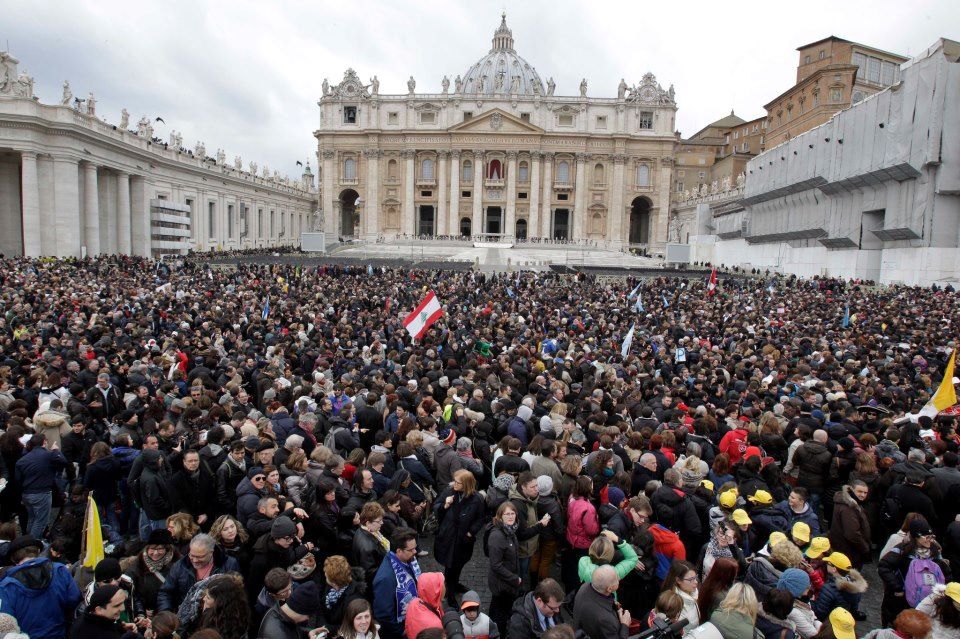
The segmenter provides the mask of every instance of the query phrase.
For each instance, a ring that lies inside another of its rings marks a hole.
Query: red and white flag
[[[711,272],[710,278],[708,284],[707,291],[707,295],[711,296],[715,294],[717,283],[717,274],[715,266]]]
[[[426,330],[441,317],[443,313],[441,305],[434,293],[431,290],[420,303],[406,318],[402,323],[406,329],[414,339],[419,339]]]

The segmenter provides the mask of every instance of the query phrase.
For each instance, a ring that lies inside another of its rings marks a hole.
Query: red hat
[[[676,408],[681,411],[684,412],[688,412],[689,408],[685,403],[681,402],[679,403],[678,403]]]

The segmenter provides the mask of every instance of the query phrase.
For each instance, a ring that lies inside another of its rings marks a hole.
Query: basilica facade
[[[517,53],[505,15],[494,33],[491,50],[463,74],[442,78],[440,93],[417,93],[415,78],[408,79],[406,94],[381,94],[376,76],[365,82],[350,68],[337,85],[324,81],[317,132],[322,227],[328,234],[372,240],[406,236],[465,236],[518,241],[543,239],[585,241],[613,247],[662,245],[668,238],[676,108],[673,87],[664,90],[650,72],[632,87],[622,79],[613,98],[590,97],[586,78],[572,95],[559,93],[552,77],[546,80]]]

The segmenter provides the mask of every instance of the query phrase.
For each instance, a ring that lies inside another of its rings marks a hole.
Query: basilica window
[[[465,160],[462,165],[461,180],[467,182],[473,180],[473,163],[469,160]]]
[[[422,161],[421,168],[421,175],[422,179],[430,180],[434,178],[434,162],[431,158],[427,158]]]
[[[387,175],[388,179],[393,180],[398,179],[398,164],[396,160],[390,159],[387,166]]]
[[[398,112],[388,112],[388,125],[395,125],[399,124],[399,116]]]
[[[607,129],[607,116],[596,116],[596,129]]]
[[[832,102],[839,103],[842,99],[842,90],[838,89],[833,89],[831,92],[831,98]]]
[[[653,113],[649,111],[641,111],[639,117],[639,129],[643,129],[647,130],[652,129],[653,117]]]
[[[520,161],[518,168],[518,178],[519,182],[524,183],[529,182],[529,169],[527,161]]]
[[[344,124],[357,124],[357,106],[345,106],[343,110],[343,120]]]
[[[570,169],[568,161],[560,161],[557,166],[556,182],[561,183],[569,183],[570,179]]]
[[[636,177],[636,185],[642,187],[650,187],[650,170],[648,164],[640,164],[637,166]]]
[[[489,162],[488,166],[487,179],[494,180],[499,180],[503,179],[503,169],[502,164],[499,159],[494,159]]]
[[[346,158],[344,161],[344,179],[349,180],[353,180],[357,179],[356,174],[356,160],[352,158]]]
[[[558,116],[558,126],[574,126],[573,115],[567,114],[562,114]]]
[[[436,121],[436,113],[432,112],[420,112],[420,124],[434,124]]]
[[[604,184],[604,166],[599,163],[594,166],[594,185],[600,185]]]

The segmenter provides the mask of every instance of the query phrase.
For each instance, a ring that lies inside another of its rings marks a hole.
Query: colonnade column
[[[131,210],[130,187],[130,177],[129,173],[119,172],[117,178],[117,238],[116,251],[121,254],[128,255],[132,254],[131,245]],[[206,205],[204,201],[203,215],[206,216]]]
[[[55,209],[56,253],[57,257],[79,257],[81,253],[81,245],[82,231],[80,225],[79,178],[79,161],[74,159],[61,157],[54,157],[54,193]]]
[[[23,242],[23,254],[28,257],[38,257],[42,255],[40,208],[39,191],[39,184],[36,153],[24,151],[21,155],[21,194]]]
[[[624,172],[624,165],[627,158],[622,154],[613,155],[614,166],[613,187],[611,202],[611,207],[608,213],[609,218],[607,235],[608,239],[620,245],[622,243],[623,229],[622,223],[625,212],[623,202]]]
[[[656,227],[657,233],[656,237],[658,243],[666,242],[669,228],[670,210],[670,201],[672,178],[673,159],[669,157],[661,157],[659,162],[660,174],[655,185],[657,193],[658,201],[657,205],[659,209]],[[683,242],[684,238],[679,238],[679,241]]]
[[[528,233],[528,237],[536,237],[540,235],[539,227],[540,181],[540,159],[543,154],[535,150],[531,155],[530,189],[529,194],[530,202],[529,206]]]
[[[586,195],[586,154],[579,152],[576,156],[576,172],[574,218],[574,231],[571,239],[578,240],[585,237]]]
[[[505,227],[503,231],[506,236],[515,236],[516,220],[516,178],[517,154],[514,150],[507,153],[507,183]]]
[[[483,189],[484,165],[484,152],[481,150],[474,150],[474,173],[472,217],[471,234],[483,233],[482,191]]]
[[[380,182],[379,173],[380,153],[379,149],[368,149],[363,152],[367,159],[367,201],[365,206],[366,214],[360,228],[365,229],[367,234],[379,235],[380,226],[379,221],[379,207],[380,203],[379,188]]]
[[[552,213],[551,208],[553,181],[552,173],[554,153],[544,153],[544,178],[542,194],[541,211],[541,237],[549,238],[551,234]]]
[[[151,235],[150,210],[146,179],[141,176],[134,176],[131,180],[131,194],[130,219],[133,255],[147,257],[151,256]]]
[[[402,152],[402,156],[404,160],[404,196],[402,204],[402,210],[401,233],[409,233],[415,236],[417,234],[414,216],[415,170],[415,152],[411,150]]]
[[[454,150],[450,152],[450,168],[449,213],[448,234],[453,235],[459,235],[459,216],[460,176],[460,151]]]
[[[322,195],[321,200],[324,219],[324,231],[330,236],[336,237],[337,222],[333,202],[334,180],[334,160],[335,152],[332,150],[323,150],[321,154],[322,158]],[[266,230],[262,236],[265,240],[269,235],[269,220],[265,220],[265,224]],[[268,209],[264,205],[264,215],[269,216]]]
[[[99,255],[101,251],[100,242],[99,200],[97,167],[90,163],[83,163],[84,179],[84,242],[86,246],[87,255],[92,256]]]
[[[447,165],[448,151],[442,150],[438,152],[437,165],[437,173],[438,179],[437,186],[438,202],[437,213],[435,217],[435,233],[438,235],[447,235],[448,218],[447,209],[447,198],[445,197],[446,185]]]

